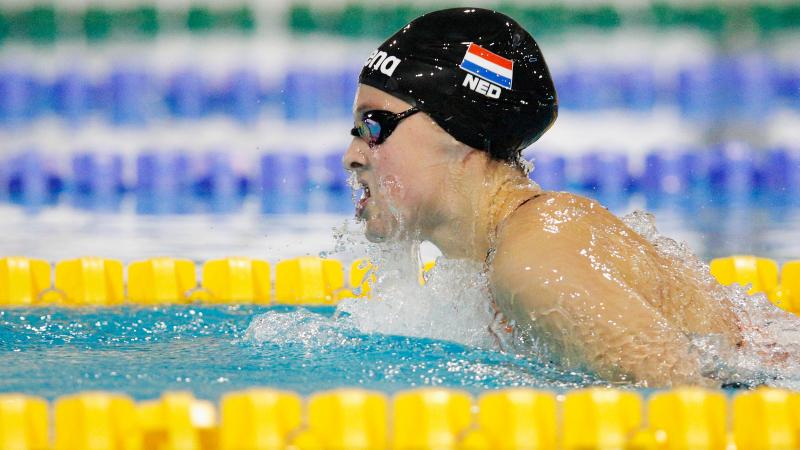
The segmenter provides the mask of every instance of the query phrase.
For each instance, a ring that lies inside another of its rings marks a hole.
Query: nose
[[[356,170],[365,167],[367,164],[365,153],[362,148],[361,141],[354,137],[343,156],[342,163],[345,170]]]

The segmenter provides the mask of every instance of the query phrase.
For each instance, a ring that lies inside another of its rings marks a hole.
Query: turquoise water
[[[0,392],[19,392],[53,398],[78,391],[106,390],[126,393],[137,399],[156,398],[165,390],[190,390],[199,398],[217,399],[226,392],[258,386],[288,389],[304,394],[344,386],[369,388],[389,393],[417,386],[432,385],[460,388],[475,393],[488,389],[512,386],[532,386],[559,391],[601,382],[587,375],[559,371],[528,358],[436,340],[360,332],[342,321],[332,318],[334,308],[312,308],[237,306],[175,306],[171,307],[127,307],[103,309],[17,309],[0,311]],[[264,313],[275,326],[271,337],[257,341],[246,337],[246,331],[253,318]]]
[[[473,317],[453,321],[451,306],[472,295],[475,303],[483,298],[463,287],[459,277],[444,277],[445,282],[436,292],[422,293],[400,289],[389,294],[406,308],[357,311],[360,328],[333,316],[335,309],[243,306],[183,306],[150,308],[64,309],[53,308],[0,310],[0,392],[20,392],[52,398],[77,391],[106,390],[126,393],[138,399],[153,398],[168,390],[191,390],[197,397],[215,399],[226,392],[258,386],[288,389],[304,394],[344,386],[359,386],[389,393],[426,384],[458,388],[476,393],[489,388],[528,386],[560,391],[604,382],[589,375],[558,370],[535,359],[433,339],[382,334],[376,332],[425,335],[431,330],[409,329],[408,323],[429,321],[441,330],[443,322],[465,330],[483,323]],[[90,254],[129,261],[159,255],[186,257],[199,261],[232,255],[252,256],[273,261],[335,248],[334,231],[348,216],[332,214],[264,215],[257,205],[245,203],[239,215],[137,215],[124,208],[119,213],[100,213],[59,206],[32,216],[18,209],[0,205],[3,216],[0,232],[9,237],[2,245],[2,255],[18,254],[55,261]],[[655,212],[660,231],[688,243],[703,260],[738,253],[753,253],[783,261],[800,257],[799,209],[795,203],[774,205],[768,202],[748,202],[744,205],[664,198],[631,200],[621,205],[605,199],[613,211],[620,213],[642,207]],[[263,318],[257,339],[246,332],[258,317]],[[384,317],[387,311],[398,316],[393,324],[367,319]],[[362,247],[352,246],[350,258],[364,256]],[[350,232],[360,236],[357,226]]]

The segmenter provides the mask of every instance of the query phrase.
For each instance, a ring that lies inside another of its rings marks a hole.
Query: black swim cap
[[[514,20],[499,12],[477,8],[455,8],[428,13],[414,20],[397,32],[370,55],[359,77],[359,82],[374,87],[415,105],[434,119],[438,125],[462,143],[487,152],[496,160],[514,161],[523,149],[535,141],[550,127],[557,117],[557,95],[547,66],[535,39]]]

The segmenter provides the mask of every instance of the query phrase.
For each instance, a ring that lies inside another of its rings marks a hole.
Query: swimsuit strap
[[[522,202],[513,210],[511,214],[515,212],[524,205],[530,201],[539,197],[546,194],[546,192],[540,192],[530,197]]]
[[[540,192],[526,199],[522,202],[510,213],[506,217],[508,217],[519,209],[524,205],[530,201],[535,199],[543,195],[547,194],[547,192]],[[492,244],[488,250],[484,262],[485,270],[489,271],[488,270],[491,260],[491,258],[495,250],[494,243],[493,241]],[[495,239],[496,239],[499,228],[503,223],[505,219],[495,226],[493,235]]]
[[[494,317],[495,321],[489,327],[489,332],[493,335],[501,349],[503,340],[497,332],[502,331],[508,334],[513,333],[513,327],[503,315],[490,288],[487,291],[490,301],[490,305],[494,312]],[[491,245],[486,255],[484,262],[484,273],[488,276],[489,267],[493,258],[495,247]],[[530,201],[546,194],[546,192],[540,192],[530,197],[519,204],[506,218],[515,212],[524,205]],[[496,238],[500,223],[494,228],[494,237]],[[496,324],[502,328],[496,330],[492,327]]]

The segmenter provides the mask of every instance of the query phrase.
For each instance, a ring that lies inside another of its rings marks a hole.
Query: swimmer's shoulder
[[[610,214],[604,207],[594,200],[568,192],[558,191],[543,191],[524,203],[508,217],[503,225],[498,231],[498,237],[501,241],[512,237],[537,236],[543,233],[552,235],[566,228],[573,229],[578,228],[589,219],[598,215],[604,216]]]
[[[544,191],[525,202],[507,218],[498,230],[493,261],[494,268],[502,272],[504,268],[516,271],[516,266],[534,260],[544,261],[568,253],[583,245],[589,229],[582,218],[596,209],[603,209],[600,205],[590,199],[566,192]]]
[[[546,270],[555,263],[572,264],[572,258],[588,245],[598,228],[613,220],[613,215],[594,200],[567,192],[545,191],[524,203],[508,217],[498,230],[493,259],[493,267],[497,272],[516,271],[520,265],[536,270],[538,265],[531,265],[532,260],[541,263],[541,269]]]

